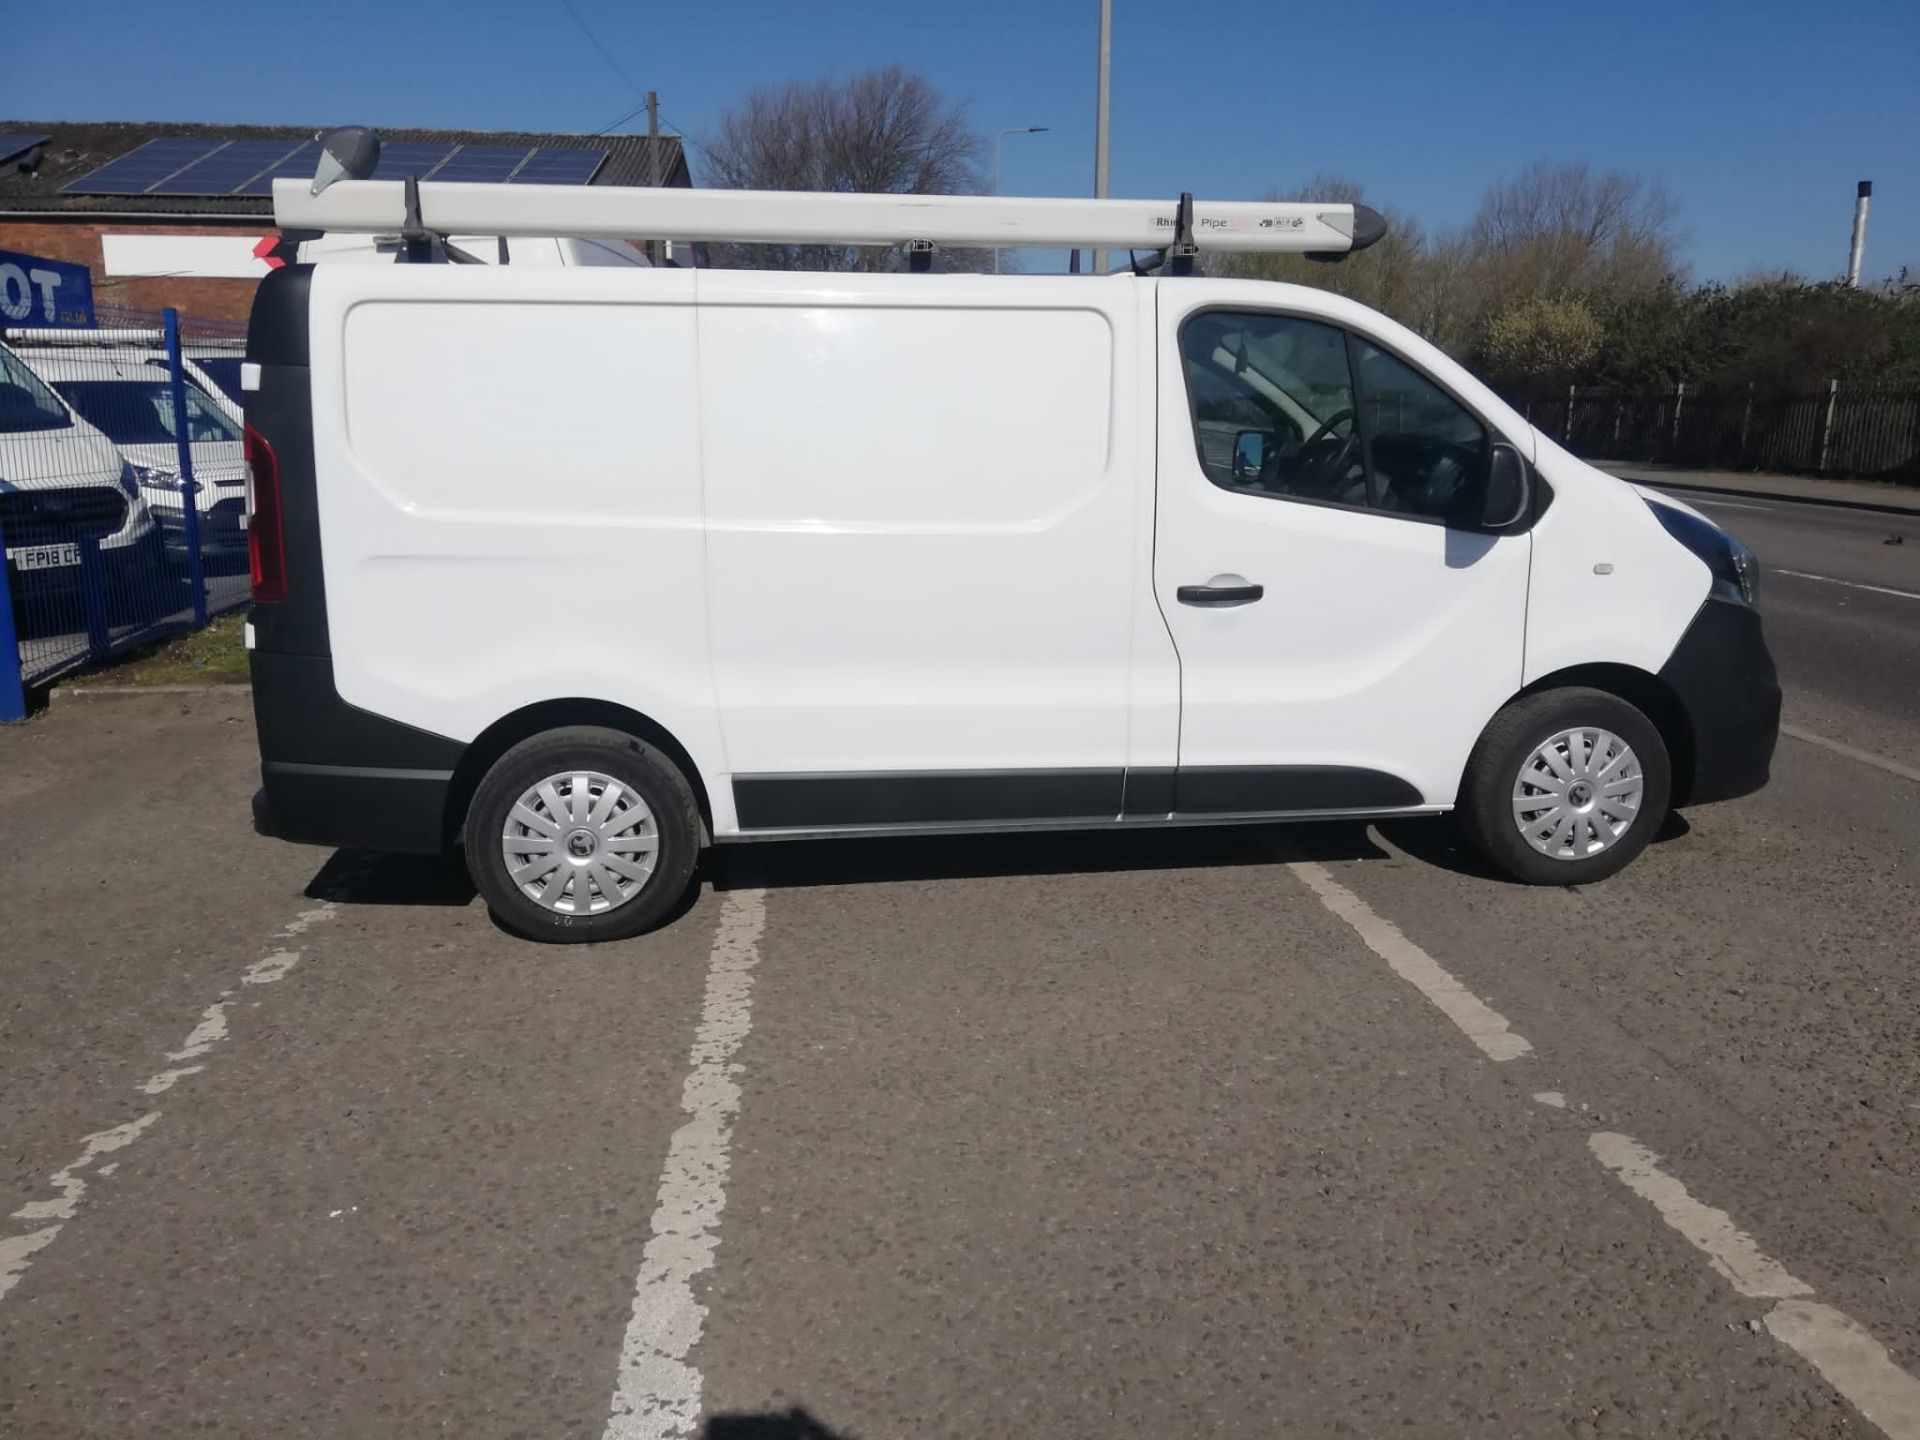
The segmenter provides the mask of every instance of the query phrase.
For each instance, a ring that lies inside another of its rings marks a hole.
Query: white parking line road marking
[[[1859,582],[1778,567],[1766,567],[1768,573],[1782,575],[1907,599],[1920,600],[1920,592],[1909,591],[1897,588]]]
[[[48,1188],[59,1192],[57,1198],[29,1203],[14,1211],[13,1218],[32,1221],[43,1220],[68,1221],[74,1217],[87,1188],[86,1181],[78,1174],[100,1156],[117,1151],[134,1142],[160,1115],[156,1110],[117,1127],[84,1137],[82,1155],[49,1178]]]
[[[1770,1257],[1726,1213],[1695,1198],[1678,1179],[1664,1171],[1654,1153],[1627,1135],[1602,1131],[1588,1136],[1590,1151],[1624,1185],[1650,1203],[1665,1222],[1705,1255],[1712,1266],[1741,1296],[1778,1301],[1764,1319],[1769,1332],[1815,1367],[1828,1384],[1892,1440],[1920,1440],[1920,1381],[1894,1363],[1881,1343],[1843,1312],[1808,1299],[1813,1289]],[[1314,861],[1288,861],[1288,866],[1335,915],[1347,923],[1376,954],[1418,989],[1496,1062],[1532,1053],[1533,1047],[1427,954]],[[1562,1091],[1533,1092],[1532,1100],[1555,1109],[1568,1108]],[[1877,757],[1855,752],[1853,757],[1888,766]],[[1815,736],[1802,736],[1848,752]]]
[[[1893,1363],[1885,1348],[1847,1315],[1831,1307],[1804,1300],[1788,1300],[1777,1305],[1764,1319],[1768,1331],[1811,1363],[1835,1390],[1848,1399],[1867,1419],[1894,1440],[1920,1440],[1920,1381]]]
[[[34,1255],[49,1245],[78,1213],[79,1204],[88,1187],[80,1174],[99,1157],[132,1144],[162,1117],[157,1109],[115,1127],[82,1137],[82,1154],[48,1179],[47,1188],[58,1193],[56,1199],[32,1201],[13,1211],[11,1218],[24,1221],[51,1220],[55,1223],[21,1235],[0,1236],[0,1300],[24,1278]],[[178,1061],[202,1058],[228,1037],[227,1010],[233,1003],[229,989],[219,1002],[204,1009],[200,1020],[167,1059]],[[300,958],[302,952],[281,950],[249,966],[241,984],[270,984],[282,979]],[[165,1093],[183,1079],[206,1071],[203,1063],[161,1070],[133,1088],[148,1096]],[[273,937],[280,940],[300,935],[317,922],[332,918],[337,908],[330,901],[301,912]],[[111,1176],[118,1161],[97,1167],[96,1175]]]
[[[1783,723],[1780,727],[1781,733],[1906,779],[1920,782],[1920,770],[1875,754],[1791,725]]]
[[[700,1419],[702,1375],[687,1358],[703,1332],[706,1309],[695,1297],[691,1282],[713,1264],[730,1162],[731,1129],[741,1096],[733,1057],[751,1029],[751,983],[765,921],[764,890],[741,890],[726,894],[711,952],[701,1019],[693,1044],[681,1104],[689,1119],[673,1135],[657,1193],[657,1203],[637,1279],[630,1318],[624,1336],[604,1440],[666,1440],[693,1435]]]
[[[1356,894],[1334,880],[1325,867],[1315,862],[1293,861],[1287,867],[1311,889],[1327,909],[1351,927],[1364,943],[1402,978],[1415,987],[1493,1061],[1507,1061],[1532,1053],[1534,1046],[1510,1027],[1508,1021],[1465,988],[1457,979],[1395,926],[1372,910]]]
[[[1920,1381],[1894,1363],[1883,1346],[1843,1311],[1805,1299],[1812,1289],[1767,1255],[1723,1212],[1694,1198],[1680,1181],[1661,1169],[1656,1155],[1626,1135],[1602,1131],[1589,1137],[1590,1150],[1622,1183],[1650,1202],[1665,1222],[1706,1255],[1715,1269],[1742,1295],[1779,1301],[1764,1319],[1769,1332],[1808,1361],[1837,1392],[1893,1440],[1920,1440]]]
[[[1652,1204],[1667,1223],[1707,1256],[1710,1262],[1739,1293],[1754,1298],[1784,1298],[1811,1295],[1812,1289],[1761,1252],[1753,1239],[1738,1228],[1727,1214],[1694,1198],[1680,1181],[1660,1169],[1657,1156],[1628,1136],[1601,1131],[1588,1137],[1590,1150],[1621,1182]]]
[[[31,1263],[31,1257],[57,1237],[66,1222],[74,1219],[88,1184],[79,1174],[101,1156],[129,1146],[159,1118],[158,1110],[116,1127],[83,1137],[81,1154],[48,1179],[47,1188],[57,1192],[57,1198],[29,1203],[12,1212],[12,1219],[55,1222],[28,1234],[0,1239],[0,1297],[4,1297],[23,1277]]]

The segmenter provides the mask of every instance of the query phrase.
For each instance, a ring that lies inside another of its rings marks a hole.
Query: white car
[[[14,350],[75,412],[115,444],[129,464],[147,506],[162,525],[168,550],[180,558],[185,550],[185,506],[172,391],[165,350],[127,343],[85,343],[86,331],[72,331],[59,344],[24,338],[14,331]],[[245,476],[241,423],[224,397],[211,394],[189,376],[184,387],[191,462],[197,495],[201,556],[206,569],[215,573],[239,569],[245,563]]]
[[[254,700],[263,766],[259,824],[291,840],[404,851],[462,846],[476,885],[507,926],[546,941],[612,940],[656,924],[684,895],[701,845],[798,838],[1402,817],[1455,812],[1490,863],[1526,884],[1586,884],[1611,876],[1653,841],[1671,806],[1740,796],[1766,783],[1781,707],[1748,550],[1695,512],[1607,475],[1567,453],[1446,354],[1388,317],[1320,289],[1179,273],[1071,277],[405,264],[288,266],[267,277],[255,299],[246,369],[254,491]],[[424,214],[456,230],[566,223],[600,233],[876,243],[912,236],[948,243],[1162,244],[1173,263],[1208,245],[1344,251],[1378,234],[1379,218],[1354,205],[1192,205],[1136,216],[1146,202],[703,192],[524,197],[506,187],[420,186]],[[321,196],[281,181],[280,224],[395,226],[402,187],[343,181]]]
[[[225,341],[184,341],[182,346],[186,372],[238,427],[243,421],[243,393],[241,387],[241,368],[244,356],[244,342],[239,340]]]
[[[112,443],[74,411],[4,345],[0,345],[0,543],[4,544],[8,578],[16,603],[16,623],[25,631],[72,628],[80,585],[84,541],[98,545],[107,600],[120,612],[137,611],[139,598],[169,579],[156,527],[131,468]]]

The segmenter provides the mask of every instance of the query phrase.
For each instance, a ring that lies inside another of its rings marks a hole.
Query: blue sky
[[[1672,0],[1589,5],[1481,0],[1447,8],[1422,0],[1284,5],[1268,0],[1115,0],[1112,190],[1119,195],[1251,198],[1325,170],[1359,178],[1372,198],[1439,227],[1464,221],[1484,187],[1535,159],[1580,160],[1664,180],[1679,202],[1685,257],[1700,279],[1785,267],[1824,277],[1843,269],[1855,181],[1876,181],[1867,270],[1873,277],[1920,265],[1920,11],[1914,0]],[[560,0],[468,0],[456,6],[342,0],[323,6],[152,3],[87,5],[84,42],[59,40],[61,7],[39,10],[46,63],[10,55],[4,106],[14,117],[340,123],[595,131],[639,100],[575,25]],[[1007,139],[1004,186],[1009,193],[1091,193],[1096,0],[914,4],[893,0],[641,4],[572,0],[636,85],[659,89],[667,120],[698,137],[749,87],[896,62],[924,73],[967,107],[979,129],[1047,124],[1050,134]]]

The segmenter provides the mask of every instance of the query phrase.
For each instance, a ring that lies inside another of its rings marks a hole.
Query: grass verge
[[[126,653],[101,668],[81,672],[60,683],[77,689],[105,685],[244,684],[249,680],[248,660],[244,645],[245,609],[214,619],[205,630],[184,633]]]

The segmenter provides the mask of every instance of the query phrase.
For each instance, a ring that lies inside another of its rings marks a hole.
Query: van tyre
[[[1666,818],[1671,794],[1671,759],[1657,729],[1640,710],[1618,696],[1593,688],[1567,687],[1517,698],[1494,717],[1475,746],[1463,780],[1459,817],[1472,844],[1499,872],[1527,884],[1567,885],[1594,883],[1619,872],[1645,849]]]
[[[559,729],[525,740],[501,756],[481,780],[469,808],[463,836],[472,881],[503,926],[527,938],[552,943],[585,943],[623,939],[650,929],[669,914],[687,891],[698,854],[701,823],[691,786],[674,763],[655,747],[617,730],[584,726]]]

